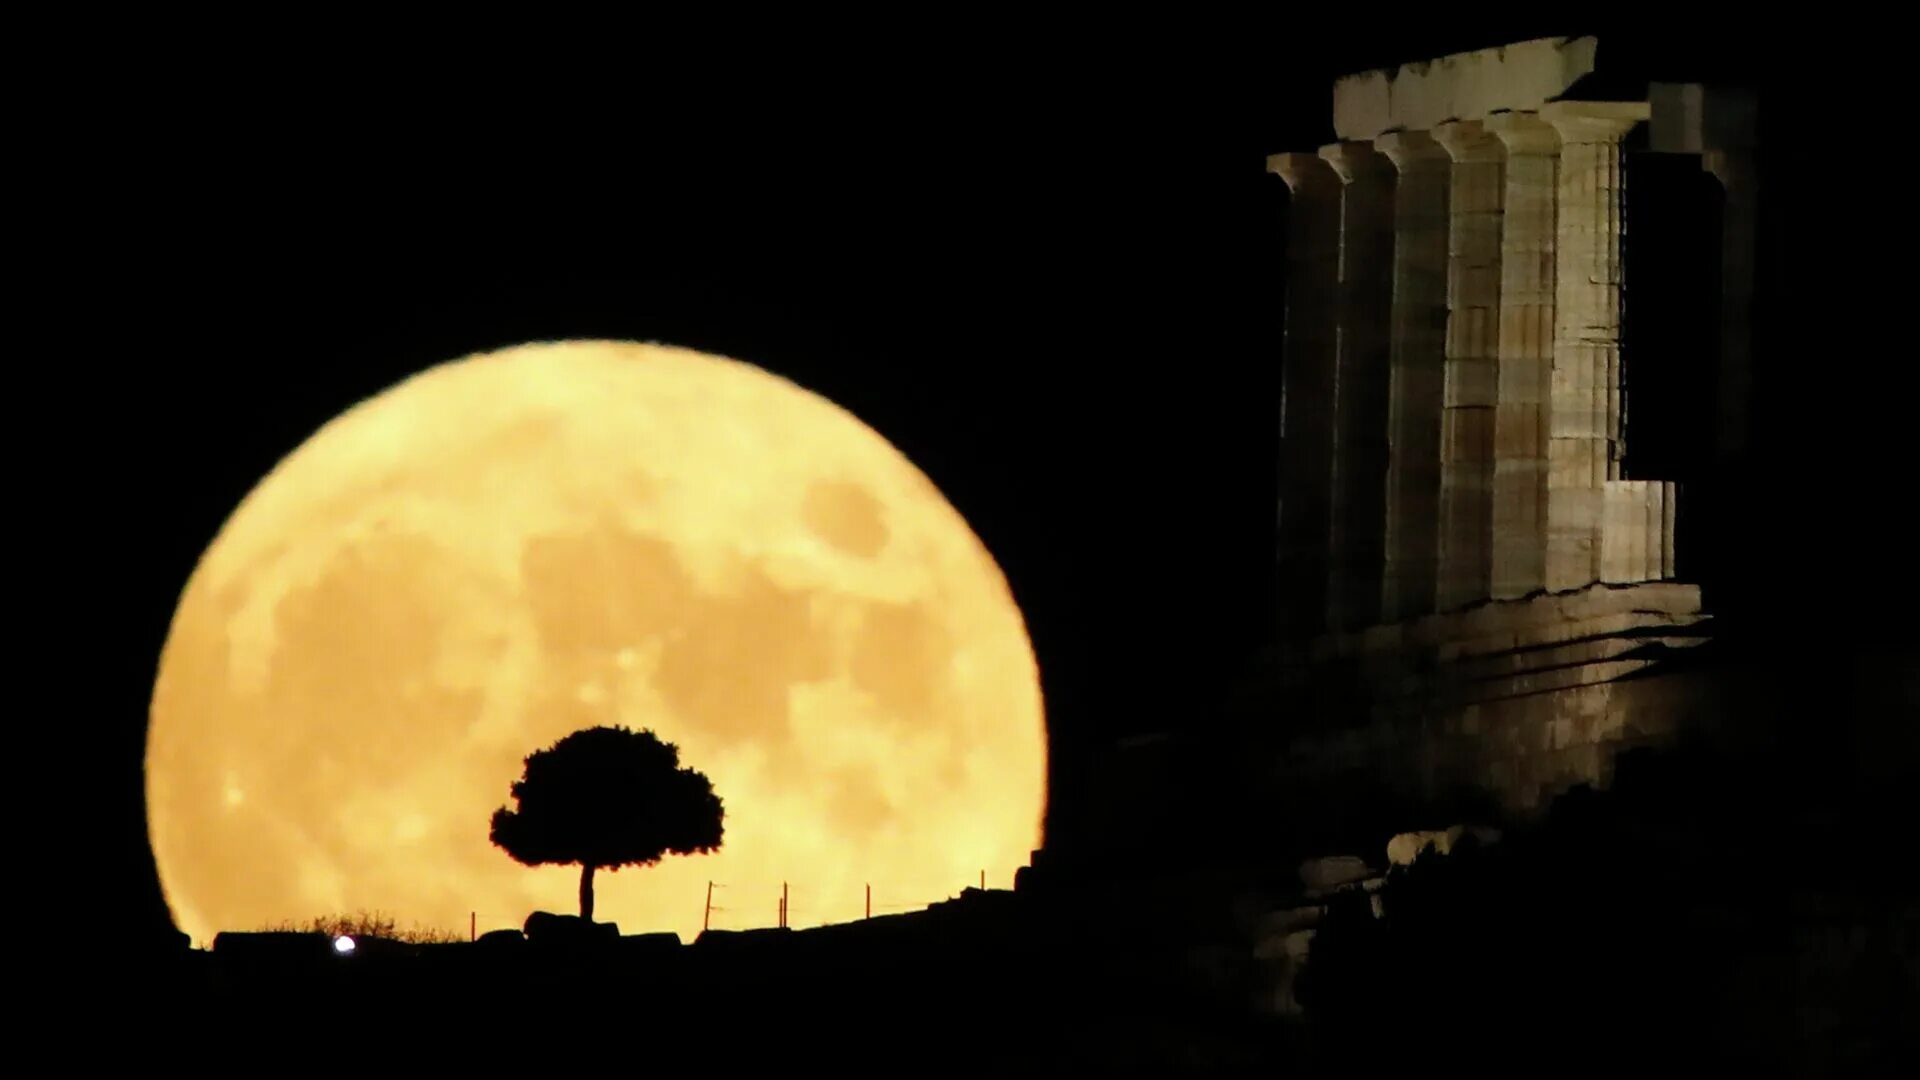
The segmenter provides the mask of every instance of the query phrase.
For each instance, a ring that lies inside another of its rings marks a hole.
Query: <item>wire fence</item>
[[[918,911],[960,895],[965,889],[1011,888],[1010,875],[990,875],[984,868],[970,878],[945,885],[926,883],[904,885],[885,882],[862,883],[852,889],[813,889],[805,881],[745,881],[716,879],[702,884],[702,893],[688,898],[688,911],[701,914],[699,930],[743,930],[776,927],[799,928],[855,922],[867,918]],[[522,930],[529,912],[505,910],[472,910],[455,937],[459,940],[473,940],[494,930]],[[597,914],[602,920],[616,914],[604,906]]]
[[[944,888],[937,886],[904,887],[863,883],[854,895],[839,893],[827,897],[792,883],[710,881],[708,903],[703,911],[702,928],[715,930],[754,929],[771,926],[793,928],[844,923],[872,917],[920,910],[956,896],[967,888],[987,889],[991,881],[984,868],[972,879]],[[1011,887],[1010,880],[999,887]]]

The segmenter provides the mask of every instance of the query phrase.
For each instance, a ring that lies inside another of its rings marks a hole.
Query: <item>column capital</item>
[[[1637,125],[1648,120],[1652,114],[1649,102],[1558,101],[1543,105],[1539,111],[1539,117],[1554,126],[1564,144],[1617,144]]]
[[[1270,155],[1267,159],[1267,170],[1278,175],[1296,195],[1328,187],[1338,188],[1339,179],[1330,165],[1316,154],[1297,152]]]
[[[1715,176],[1729,194],[1749,194],[1757,179],[1757,171],[1751,152],[1744,149],[1707,149],[1701,155],[1702,166],[1705,170]]]
[[[1437,125],[1432,129],[1433,137],[1455,162],[1484,162],[1502,160],[1504,149],[1500,141],[1486,129],[1482,122],[1454,120]]]
[[[1561,143],[1560,136],[1553,126],[1531,111],[1512,111],[1492,114],[1484,121],[1485,127],[1501,141],[1510,155],[1533,155],[1540,156],[1557,154]]]
[[[1390,164],[1369,141],[1343,141],[1321,147],[1317,155],[1330,165],[1343,183],[1351,184],[1356,181],[1389,176],[1392,170]]]
[[[1431,162],[1444,162],[1449,160],[1447,153],[1429,133],[1421,131],[1395,131],[1381,134],[1374,139],[1374,146],[1390,160],[1395,168],[1403,173],[1416,164]]]

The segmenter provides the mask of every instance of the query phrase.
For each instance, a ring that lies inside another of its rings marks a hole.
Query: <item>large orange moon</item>
[[[152,701],[146,763],[149,829],[162,886],[178,925],[195,939],[325,914],[380,910],[407,924],[460,932],[520,925],[531,910],[575,911],[577,867],[522,867],[488,842],[488,821],[529,753],[580,727],[615,723],[654,729],[711,778],[727,809],[722,850],[599,875],[597,916],[636,931],[699,932],[712,880],[716,928],[774,925],[784,881],[795,927],[861,918],[870,884],[877,914],[948,898],[985,875],[1003,888],[1037,845],[1045,792],[1045,733],[1036,665],[1019,611],[997,563],[931,482],[880,435],[829,401],[754,366],[676,348],[603,340],[525,345],[437,366],[341,414],[281,462],[234,511],[191,575],[169,628]]]

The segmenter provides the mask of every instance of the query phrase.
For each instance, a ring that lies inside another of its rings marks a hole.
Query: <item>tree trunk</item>
[[[585,921],[592,923],[594,914],[594,901],[593,880],[596,867],[592,863],[583,864],[579,890],[580,915]]]

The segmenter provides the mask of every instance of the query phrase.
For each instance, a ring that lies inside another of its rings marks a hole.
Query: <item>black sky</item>
[[[98,891],[134,907],[153,903],[138,772],[152,675],[175,597],[228,512],[281,456],[339,411],[426,366],[477,350],[538,338],[602,336],[661,340],[749,360],[824,394],[875,427],[931,475],[1006,569],[1037,646],[1053,734],[1055,800],[1072,794],[1079,756],[1119,734],[1202,725],[1267,628],[1276,464],[1283,186],[1262,171],[1265,154],[1330,142],[1328,83],[1336,73],[1580,28],[1528,20],[1509,26],[1311,35],[1278,19],[1205,40],[1139,26],[895,31],[890,45],[849,32],[833,47],[686,48],[670,38],[520,58],[410,45],[380,64],[286,47],[233,62],[159,52],[98,109],[82,84],[51,94],[85,121],[49,120],[67,165],[40,224],[66,237],[48,271],[62,297],[43,367],[61,384],[41,447],[73,481],[52,485],[60,520],[86,521],[52,543],[84,566],[61,590],[94,656],[86,712],[114,753],[97,826],[109,849]]]

